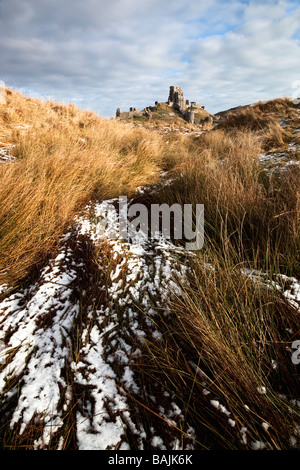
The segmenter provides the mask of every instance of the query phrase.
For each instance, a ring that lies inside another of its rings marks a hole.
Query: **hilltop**
[[[71,105],[27,98],[11,89],[5,89],[5,102],[0,104],[0,449],[121,450],[288,450],[300,448],[299,357],[300,268],[299,251],[300,181],[299,150],[300,106],[288,98],[256,103],[234,111],[230,110],[206,125],[190,124],[183,117],[182,96],[175,87],[170,93],[168,103],[154,105],[157,113],[161,107],[160,125],[151,125],[151,121],[107,120]],[[154,235],[139,223],[138,214],[163,205],[176,211],[170,221],[186,212],[191,218],[181,219],[180,236],[158,223]],[[188,249],[189,231],[197,225],[197,207],[202,204],[204,208],[204,243],[202,249]],[[166,111],[177,113],[180,124],[172,125]],[[124,235],[124,210],[127,216]]]
[[[165,102],[160,102],[156,101],[154,106],[148,106],[142,110],[132,107],[128,111],[122,112],[118,108],[116,112],[116,118],[120,120],[129,120],[133,122],[145,123],[151,121],[151,125],[170,124],[177,126],[187,123],[200,127],[206,126],[213,123],[213,115],[206,110],[204,105],[200,105],[194,101],[185,100],[181,87],[177,86],[171,86],[170,88],[168,100]]]

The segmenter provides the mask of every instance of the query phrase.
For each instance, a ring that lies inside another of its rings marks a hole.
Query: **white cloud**
[[[234,30],[221,35],[215,35],[202,38],[191,44],[190,55],[190,70],[186,79],[186,87],[190,85],[195,92],[200,76],[202,96],[210,95],[206,104],[212,108],[214,112],[228,107],[247,103],[261,99],[266,99],[278,96],[292,95],[292,83],[296,78],[298,68],[297,59],[300,55],[300,41],[292,38],[299,25],[299,8],[295,16],[288,16],[284,14],[288,2],[281,2],[271,10],[269,5],[261,5],[256,2],[252,2],[249,7],[245,9],[241,25]],[[222,99],[216,102],[221,94]]]
[[[114,116],[116,107],[127,108],[131,106],[143,107],[152,104],[156,100],[167,100],[169,86],[175,84],[182,85],[187,98],[201,102],[214,113],[227,107],[262,99],[293,94],[292,82],[300,77],[298,73],[300,8],[298,2],[286,0],[234,0],[230,1],[216,0],[209,2],[198,0],[163,2],[159,0],[84,0],[0,0],[0,42],[2,49],[0,76],[8,85],[22,88],[40,96],[49,96],[64,102],[74,100],[83,107],[89,107],[104,116]]]

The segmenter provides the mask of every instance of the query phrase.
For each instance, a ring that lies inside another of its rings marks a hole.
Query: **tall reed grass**
[[[177,175],[173,182],[154,196],[156,202],[205,204],[205,237],[204,246],[190,263],[191,273],[188,284],[184,284],[180,295],[168,305],[170,315],[167,320],[162,315],[157,329],[164,331],[162,344],[148,344],[146,374],[153,380],[157,380],[178,396],[186,410],[187,420],[195,426],[198,448],[221,449],[251,449],[256,448],[291,449],[297,440],[299,413],[295,399],[299,390],[299,375],[291,359],[291,344],[299,335],[299,313],[280,294],[262,283],[256,283],[244,273],[246,269],[264,271],[269,280],[278,272],[299,276],[299,228],[300,174],[298,166],[267,177],[258,157],[261,150],[259,138],[253,132],[239,131],[231,133],[218,129],[196,139],[176,169]]]
[[[80,111],[73,105],[65,106],[55,103],[29,99],[9,90],[7,106],[0,110],[0,125],[1,131],[11,143],[15,144],[14,155],[17,159],[15,163],[1,163],[0,170],[0,266],[1,281],[7,278],[14,280],[21,279],[50,253],[66,228],[72,224],[73,216],[90,200],[108,198],[131,194],[137,187],[157,180],[171,150],[166,146],[162,137],[144,129],[135,129],[115,121],[102,119],[89,112]]]
[[[238,131],[233,134],[217,129],[206,134],[200,139],[196,139],[180,162],[175,168],[176,176],[173,183],[162,189],[158,196],[160,200],[170,204],[176,203],[205,204],[205,232],[207,243],[217,243],[220,247],[230,245],[245,259],[259,265],[263,269],[284,270],[288,273],[299,274],[299,229],[300,173],[298,167],[290,167],[284,171],[268,175],[259,160],[261,150],[260,141],[256,135],[251,132]]]
[[[188,421],[196,431],[196,447],[208,449],[251,449],[263,446],[274,449],[292,449],[299,436],[299,410],[295,399],[299,390],[299,375],[291,360],[290,343],[299,337],[299,314],[279,293],[260,283],[256,283],[244,273],[245,268],[265,271],[271,280],[273,275],[280,273],[296,276],[300,274],[299,251],[300,179],[299,166],[268,175],[258,159],[263,146],[285,145],[290,137],[277,127],[271,113],[284,113],[292,119],[294,110],[288,111],[285,100],[270,104],[263,103],[239,116],[229,116],[227,123],[195,139],[170,134],[166,139],[157,133],[98,118],[92,113],[79,111],[76,107],[27,99],[14,92],[9,92],[7,109],[0,109],[0,130],[15,145],[16,162],[0,165],[0,258],[2,279],[9,278],[16,282],[26,276],[50,254],[64,231],[73,224],[74,216],[90,200],[132,195],[137,187],[158,182],[161,170],[168,169],[172,178],[168,183],[141,195],[141,203],[205,204],[205,247],[190,260],[189,282],[181,286],[181,294],[166,305],[169,315],[153,318],[162,334],[160,341],[146,343],[135,367],[147,384],[160,383],[180,400]],[[93,300],[100,296],[97,282],[92,286],[89,267],[87,281]],[[95,266],[100,256],[90,253],[88,262]],[[77,355],[80,348],[74,338],[73,353]],[[31,126],[24,131],[16,126],[23,124]],[[107,252],[108,263],[113,262]],[[153,308],[158,308],[153,297]],[[143,311],[142,303],[136,306]]]

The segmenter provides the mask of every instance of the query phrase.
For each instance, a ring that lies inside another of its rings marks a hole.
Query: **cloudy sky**
[[[131,105],[141,109],[158,101],[167,101],[170,85],[182,86],[186,98],[205,105],[207,110],[213,113],[238,105],[283,96],[300,96],[300,0],[101,0],[0,0],[0,78],[11,88],[17,89],[27,95],[45,99],[52,99],[65,103],[74,102],[83,109],[90,109],[104,117],[114,117],[117,106],[125,112]]]

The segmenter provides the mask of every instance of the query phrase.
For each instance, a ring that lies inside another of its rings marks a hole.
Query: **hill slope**
[[[211,129],[197,134],[173,132],[170,125],[167,134],[104,119],[69,106],[29,99],[7,89],[8,104],[0,109],[0,127],[3,157],[0,167],[1,182],[0,239],[1,254],[0,309],[0,340],[3,347],[0,366],[0,446],[4,449],[136,449],[141,450],[246,449],[292,449],[300,447],[299,358],[297,347],[300,333],[299,238],[299,108],[288,100],[277,100],[252,107],[238,116],[228,115]],[[119,196],[127,197],[127,210],[134,216],[137,207],[150,209],[154,204],[205,205],[205,243],[200,251],[186,250],[185,238],[167,237],[161,226],[154,237],[142,232],[123,238],[121,227],[122,216]]]

